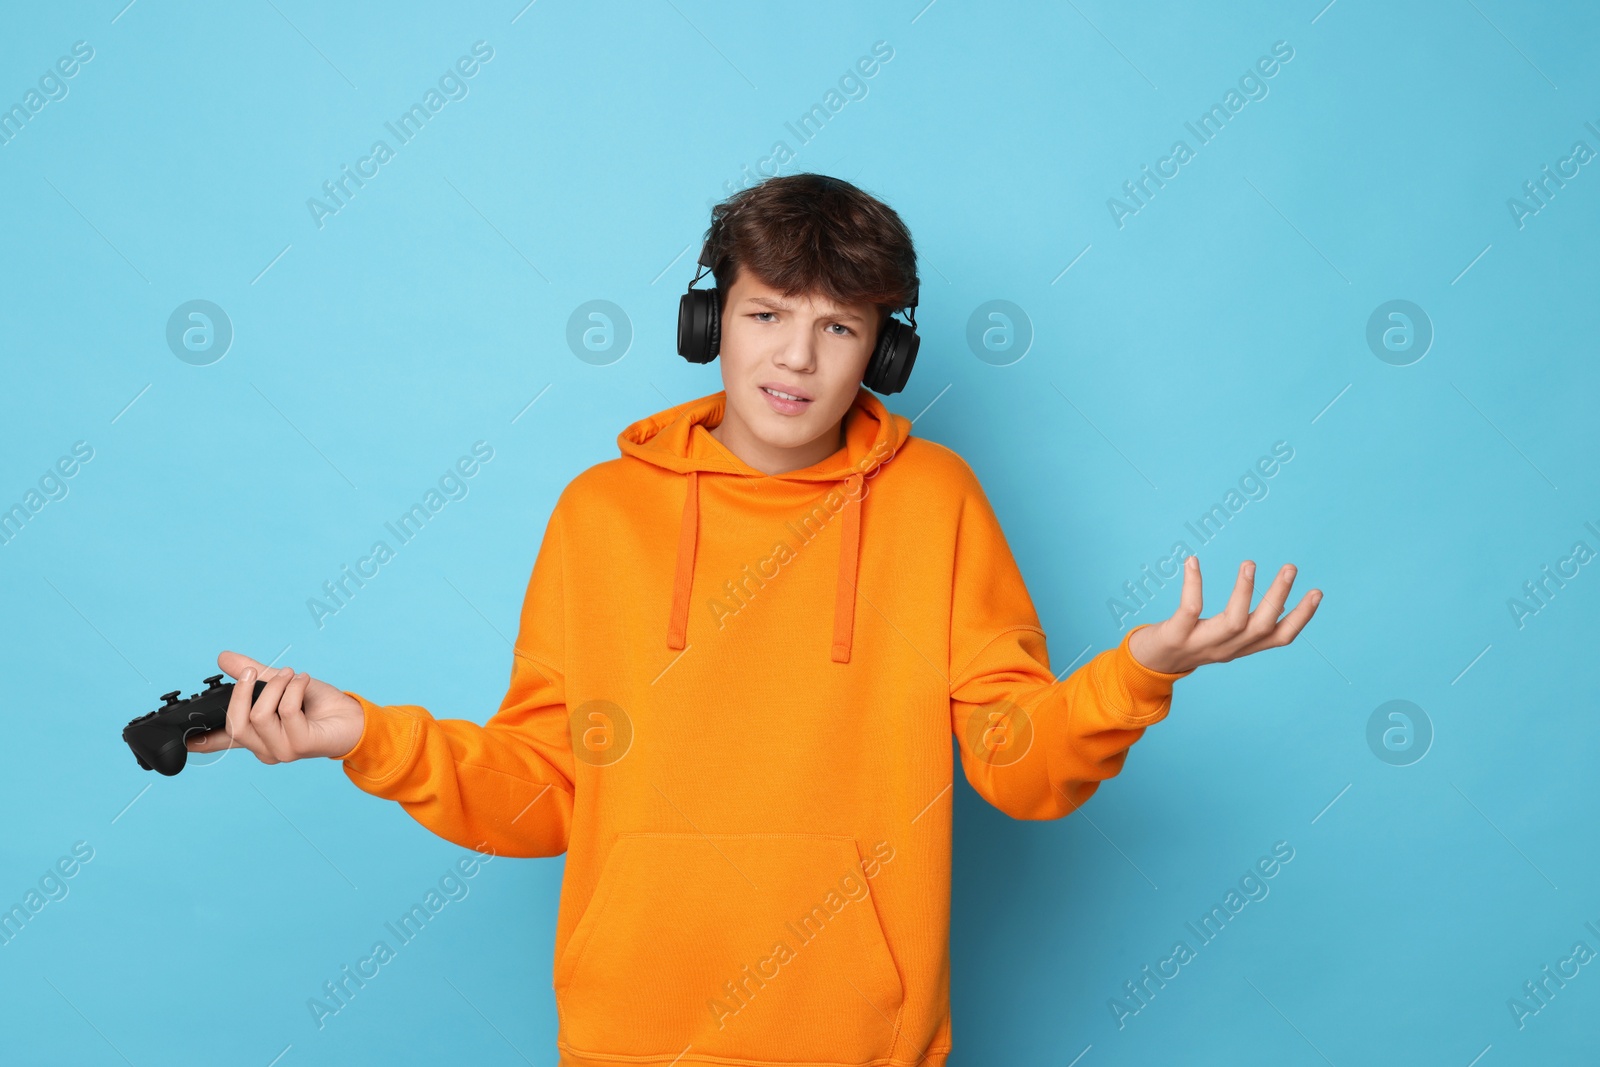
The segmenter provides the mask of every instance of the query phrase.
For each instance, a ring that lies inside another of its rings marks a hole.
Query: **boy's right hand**
[[[237,652],[225,651],[218,656],[218,666],[236,681],[223,729],[190,736],[185,742],[188,752],[214,752],[237,747],[249,749],[262,763],[273,764],[311,757],[342,758],[360,741],[364,726],[364,711],[360,704],[338,688],[287,668],[271,668]],[[267,684],[252,707],[250,696],[258,677]]]

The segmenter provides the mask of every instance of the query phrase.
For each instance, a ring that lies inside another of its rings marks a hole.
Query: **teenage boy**
[[[770,179],[716,206],[708,237],[720,306],[721,390],[632,423],[617,438],[622,456],[586,469],[559,494],[531,572],[504,701],[488,723],[436,718],[420,706],[382,705],[298,673],[224,651],[217,663],[238,680],[226,730],[189,744],[191,752],[243,745],[267,764],[313,756],[336,758],[359,789],[394,801],[431,832],[460,845],[522,858],[566,854],[553,968],[561,1065],[943,1065],[952,1046],[947,983],[954,733],[965,778],[990,804],[1019,819],[1057,819],[1075,810],[1121,768],[1131,745],[1168,713],[1173,683],[1198,667],[1290,643],[1316,610],[1317,590],[1280,620],[1295,572],[1285,565],[1252,613],[1253,565],[1245,563],[1224,612],[1203,620],[1199,563],[1187,558],[1179,608],[1169,620],[1143,625],[1060,681],[1052,673],[1039,620],[989,501],[959,454],[921,437],[861,384],[877,335],[918,286],[912,239],[895,211],[843,180],[804,174]],[[257,675],[268,683],[252,708],[247,695]]]

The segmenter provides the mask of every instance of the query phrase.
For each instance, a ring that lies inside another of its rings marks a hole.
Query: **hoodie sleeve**
[[[1116,775],[1145,728],[1167,716],[1174,681],[1192,672],[1162,673],[1138,664],[1127,648],[1132,629],[1116,647],[1101,652],[1057,683],[1051,669],[1044,631],[990,503],[974,475],[964,498],[957,536],[950,642],[952,723],[966,779],[988,803],[1017,819],[1055,819],[1073,812],[1093,794],[1101,781]]]
[[[564,633],[562,548],[557,503],[532,571],[513,651],[509,689],[495,715],[484,726],[464,719],[434,719],[425,708],[411,705],[382,706],[351,692],[364,709],[364,732],[355,747],[341,758],[346,775],[364,792],[398,802],[418,822],[441,837],[462,846],[514,857],[554,856],[566,851],[573,807],[574,768],[562,670]]]

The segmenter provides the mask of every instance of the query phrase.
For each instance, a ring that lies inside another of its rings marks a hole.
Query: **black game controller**
[[[181,701],[181,689],[162,695],[163,706],[129,722],[122,732],[122,738],[130,747],[142,768],[170,776],[178,774],[186,765],[187,751],[185,740],[191,733],[202,733],[220,729],[225,725],[227,709],[235,686],[231,683],[222,684],[223,675],[219,674],[204,679],[208,688]],[[255,681],[251,702],[259,697],[266,684],[262,681]]]

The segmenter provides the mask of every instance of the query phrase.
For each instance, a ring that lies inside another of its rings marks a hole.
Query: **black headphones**
[[[721,292],[719,287],[703,290],[693,289],[694,284],[713,267],[712,240],[708,235],[698,259],[700,267],[680,301],[677,335],[678,353],[692,363],[705,364],[716,358],[720,349]],[[915,313],[920,289],[919,285],[913,289],[907,312],[909,325],[891,318],[885,320],[863,377],[863,384],[875,392],[886,395],[898,392],[903,388],[912,370],[921,341],[916,332]]]

